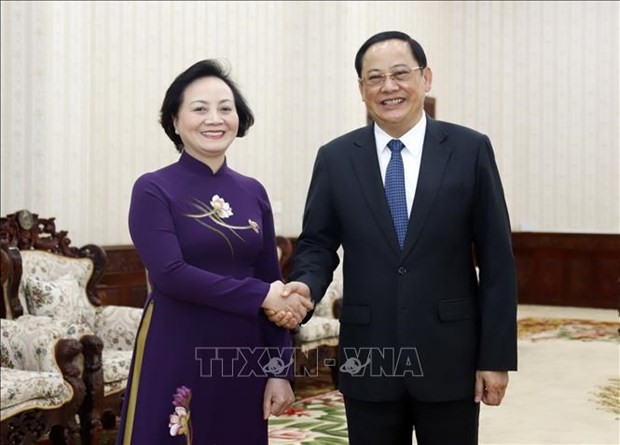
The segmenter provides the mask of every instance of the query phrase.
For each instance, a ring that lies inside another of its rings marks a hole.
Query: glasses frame
[[[359,81],[366,83],[367,86],[372,87],[379,87],[384,86],[386,82],[388,77],[395,83],[401,83],[406,81],[397,80],[394,76],[394,73],[390,71],[386,72],[379,74],[373,74],[373,76],[381,77],[381,81],[375,85],[376,84],[368,84],[368,76],[358,78]],[[423,71],[426,67],[421,66],[417,66],[413,67],[405,66],[412,71],[407,74],[410,74],[417,70]]]

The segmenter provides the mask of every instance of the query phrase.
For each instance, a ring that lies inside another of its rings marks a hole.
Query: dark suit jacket
[[[517,362],[516,329],[516,275],[511,243],[511,230],[502,187],[491,144],[487,136],[467,128],[428,118],[418,182],[404,247],[400,250],[385,194],[376,153],[373,124],[350,132],[321,147],[317,154],[303,218],[303,230],[297,242],[291,279],[306,282],[317,300],[324,294],[338,261],[337,249],[342,245],[344,252],[343,269],[344,289],[340,339],[340,389],[345,396],[368,401],[393,400],[407,393],[420,401],[440,401],[473,398],[476,370],[515,370]],[[480,271],[480,284],[476,278],[473,248]]]

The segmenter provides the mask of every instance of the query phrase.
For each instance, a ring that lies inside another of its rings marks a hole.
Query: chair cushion
[[[22,278],[18,293],[20,301],[25,311],[29,311],[29,306],[25,294],[25,282],[28,277],[37,277],[44,282],[53,282],[62,277],[69,276],[75,279],[79,285],[81,289],[79,303],[81,309],[90,307],[91,313],[83,315],[94,317],[94,308],[90,303],[86,294],[86,287],[94,270],[94,266],[92,260],[88,258],[71,258],[48,252],[35,250],[21,250],[23,273]],[[93,324],[88,324],[91,328]]]
[[[25,370],[54,372],[59,370],[56,363],[54,348],[57,340],[63,337],[63,331],[60,327],[50,323],[46,326],[39,328],[28,322],[24,322],[20,319],[16,320],[2,319],[0,327],[2,366]]]
[[[102,363],[104,387],[104,392],[105,396],[125,389],[128,379],[133,351],[121,351],[107,350],[105,347],[102,353]]]
[[[15,325],[30,332],[36,332],[43,328],[52,328],[69,337],[78,339],[84,335],[93,334],[84,324],[73,324],[66,320],[60,320],[42,316],[25,315],[16,320],[3,320],[2,353],[2,361],[10,364],[16,360],[5,345],[9,338],[3,334],[7,326]],[[133,350],[118,351],[104,347],[102,354],[102,364],[104,387],[104,395],[109,395],[124,390],[127,384]],[[46,351],[43,338],[33,342],[28,340],[24,343],[19,336],[13,336],[10,345],[19,359],[26,357],[31,352],[26,350],[31,342],[36,351],[47,352],[41,355],[47,357],[54,351]],[[126,308],[140,310],[138,308]]]
[[[44,316],[37,316],[28,314],[22,316],[17,319],[23,326],[26,326],[35,330],[45,327],[52,326],[59,328],[66,337],[79,340],[86,335],[94,335],[94,332],[89,327],[82,323],[77,323],[64,319],[60,319]]]
[[[299,327],[298,331],[294,334],[296,342],[307,342],[331,338],[339,338],[340,323],[338,319],[318,316],[314,316],[306,323]]]
[[[57,408],[73,398],[73,390],[60,373],[22,370],[1,367],[0,372],[0,404],[1,408],[0,415],[2,421],[21,412],[35,408],[46,409]]]
[[[124,391],[127,385],[128,379],[124,379],[126,380],[115,381],[115,382],[104,383],[104,396],[106,397],[110,395]]]
[[[95,327],[95,332],[102,340],[106,349],[119,350],[133,350],[135,338],[137,334],[143,311],[141,308],[122,306],[110,305],[96,308]]]
[[[78,310],[77,302],[80,297],[81,290],[77,280],[69,275],[66,275],[54,280],[46,280],[36,276],[27,276],[24,280],[24,293],[28,309],[28,313],[37,316],[46,316],[76,322],[80,322],[80,314]]]
[[[332,281],[329,286],[324,295],[316,306],[315,308],[313,317],[318,316],[332,318],[334,318],[333,308],[335,300],[339,299],[343,297],[343,286],[342,261],[334,271]]]
[[[335,318],[334,313],[333,307],[336,300],[342,298],[342,286],[340,281],[333,281],[328,288],[322,298],[316,306],[314,312],[313,317],[317,316],[331,318]]]

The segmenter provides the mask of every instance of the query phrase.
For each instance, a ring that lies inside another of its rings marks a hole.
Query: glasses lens
[[[385,78],[385,74],[374,74],[367,77],[367,83],[372,86],[376,86],[382,84]]]
[[[370,86],[379,86],[383,84],[386,80],[388,76],[394,81],[399,82],[403,82],[407,81],[412,73],[416,69],[421,69],[417,67],[413,69],[407,67],[403,67],[396,70],[392,72],[377,74],[372,74],[366,77],[365,82]]]
[[[391,73],[391,76],[394,80],[399,81],[406,81],[409,77],[410,73],[411,74],[412,70],[408,68],[403,68],[398,70]]]

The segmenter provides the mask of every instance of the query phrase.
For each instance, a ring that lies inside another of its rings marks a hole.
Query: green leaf
[[[320,437],[308,442],[303,442],[304,444],[311,445],[348,445],[348,442],[345,438],[344,440],[339,438],[333,437]]]

